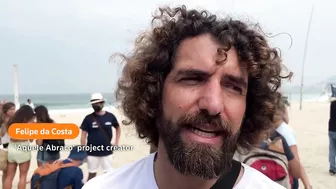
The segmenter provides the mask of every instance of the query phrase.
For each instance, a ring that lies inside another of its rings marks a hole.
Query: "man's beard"
[[[184,175],[189,176],[197,176],[203,179],[212,179],[217,178],[231,169],[233,156],[237,146],[238,133],[232,134],[230,125],[218,115],[219,116],[211,116],[205,112],[201,112],[196,115],[188,115],[183,117],[176,123],[173,122],[164,118],[161,118],[158,126],[160,137],[164,144],[165,149],[169,159],[175,169],[176,169]],[[181,138],[181,131],[191,126],[203,125],[201,124],[212,124],[223,130],[220,134],[222,137],[222,144],[219,148],[208,144],[203,144],[199,142],[185,141]]]

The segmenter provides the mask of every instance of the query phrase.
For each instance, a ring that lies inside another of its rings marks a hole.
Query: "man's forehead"
[[[185,71],[192,70],[196,73],[195,71],[206,73],[207,75],[211,75],[218,74],[222,76],[224,75],[228,75],[233,76],[238,78],[242,78],[245,82],[248,82],[248,76],[247,71],[243,66],[242,68],[238,62],[232,62],[231,60],[227,60],[225,63],[221,64],[217,64],[215,59],[213,60],[208,61],[199,59],[185,59],[183,60],[181,59],[177,61],[176,62],[172,71],[175,76],[175,74],[188,73]]]
[[[186,59],[197,60],[203,59],[207,59],[211,58],[212,60],[216,59],[218,55],[217,50],[220,47],[218,43],[214,41],[212,37],[208,34],[204,34],[191,38],[187,38],[182,41],[178,47],[175,55],[175,59],[177,60],[182,59],[182,60]]]
[[[204,34],[193,38],[189,38],[182,41],[177,50],[174,60],[174,70],[187,69],[199,69],[210,72],[214,72],[224,66],[229,71],[234,75],[238,76],[242,76],[247,79],[247,70],[245,64],[240,63],[236,50],[233,46],[229,51],[223,53],[222,48],[223,48],[218,42],[214,40],[212,36],[208,34]],[[223,62],[224,58],[227,60]]]

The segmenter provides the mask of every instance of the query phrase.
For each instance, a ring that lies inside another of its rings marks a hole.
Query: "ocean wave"
[[[60,114],[77,113],[88,113],[86,114],[93,112],[93,109],[91,108],[80,108],[78,109],[59,109],[49,110],[49,114]],[[104,110],[109,111],[115,110],[117,108],[114,106],[107,106],[109,107],[104,107]]]

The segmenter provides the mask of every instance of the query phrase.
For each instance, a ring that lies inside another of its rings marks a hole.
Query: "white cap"
[[[93,93],[91,96],[91,102],[90,100],[91,104],[99,103],[100,102],[104,102],[105,101],[101,93]]]

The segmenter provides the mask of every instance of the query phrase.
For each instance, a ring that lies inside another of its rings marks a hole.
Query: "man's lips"
[[[201,143],[217,144],[221,143],[223,137],[227,135],[224,129],[225,128],[219,128],[218,126],[212,125],[189,125],[189,127],[183,127],[187,130],[184,130],[189,132],[186,132],[186,133],[189,139],[193,141],[197,141]]]
[[[204,125],[189,125],[188,127],[192,129],[198,130],[203,132],[210,133],[220,134],[220,133],[224,132],[224,129],[214,125],[206,124],[202,124]]]
[[[208,138],[218,137],[219,135],[219,133],[218,132],[214,132],[204,131],[203,130],[192,127],[191,128],[190,130],[192,130],[190,131],[197,135],[201,137]]]

